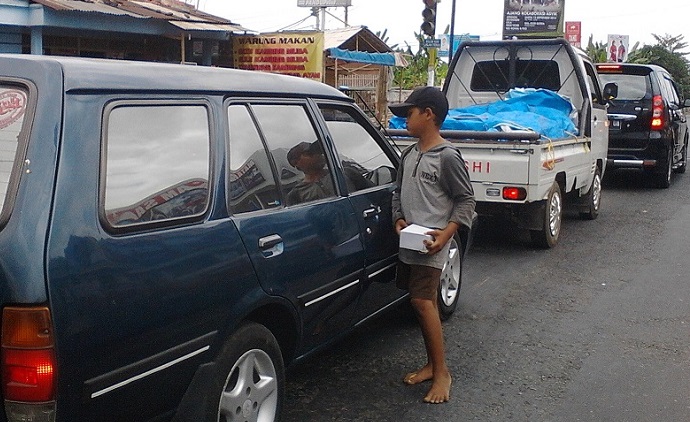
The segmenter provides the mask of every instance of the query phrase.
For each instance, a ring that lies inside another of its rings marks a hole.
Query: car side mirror
[[[608,82],[604,87],[603,92],[603,96],[605,101],[608,102],[618,96],[618,85],[614,82]]]
[[[684,100],[682,107],[685,108],[690,107],[690,98],[688,98]]]

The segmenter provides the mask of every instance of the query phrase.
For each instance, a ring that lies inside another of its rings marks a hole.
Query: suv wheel
[[[209,393],[217,401],[214,407],[214,415],[208,420],[218,422],[239,420],[262,421],[274,421],[279,417],[283,399],[285,378],[283,361],[279,346],[273,334],[264,326],[256,323],[246,323],[238,328],[226,342],[217,360],[219,382],[213,384]]]
[[[678,166],[675,170],[675,173],[682,174],[684,174],[686,170],[687,166],[688,152],[688,138],[686,137],[683,148],[682,153],[682,157],[680,162]]]
[[[447,320],[454,312],[458,303],[462,279],[462,275],[463,253],[459,237],[456,235],[450,241],[450,246],[446,263],[444,265],[441,276],[438,301],[440,316],[441,320]]]
[[[670,187],[672,170],[673,152],[670,147],[667,152],[667,156],[664,164],[663,171],[653,174],[654,180],[656,186],[661,189],[665,189]]]

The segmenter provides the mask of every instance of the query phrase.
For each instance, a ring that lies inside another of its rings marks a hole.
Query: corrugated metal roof
[[[211,31],[234,32],[254,32],[250,30],[239,25],[233,24],[210,23],[202,22],[176,21],[170,20],[169,23],[175,26],[184,30],[191,31]]]
[[[386,43],[364,26],[355,26],[329,30],[324,31],[324,49],[327,50],[331,48],[346,48],[351,50],[355,50],[369,52],[390,52],[392,51]]]
[[[54,10],[67,11],[74,11],[126,16],[137,18],[164,20],[175,26],[184,30],[196,31],[231,32],[255,32],[231,21],[199,11],[191,5],[178,0],[32,0],[33,3],[37,3]]]

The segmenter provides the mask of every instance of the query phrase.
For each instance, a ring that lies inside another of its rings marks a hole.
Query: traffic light
[[[436,9],[438,0],[423,0],[425,7],[422,12],[423,20],[421,27],[422,32],[428,36],[433,37],[435,36],[436,14]]]

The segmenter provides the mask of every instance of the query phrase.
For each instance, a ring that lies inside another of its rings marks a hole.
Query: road
[[[481,220],[476,243],[467,261],[458,311],[444,326],[448,362],[454,377],[451,402],[441,405],[428,405],[420,402],[429,385],[405,386],[401,381],[404,373],[423,364],[424,346],[411,310],[401,309],[375,321],[331,348],[294,368],[288,376],[284,421],[674,421],[688,420],[690,383],[690,281],[685,269],[690,247],[690,175],[674,175],[670,189],[660,190],[647,186],[637,172],[611,173],[605,180],[601,213],[596,221],[581,221],[573,215],[566,216],[559,246],[550,250],[534,250],[528,243],[528,233],[518,232],[496,222]]]

